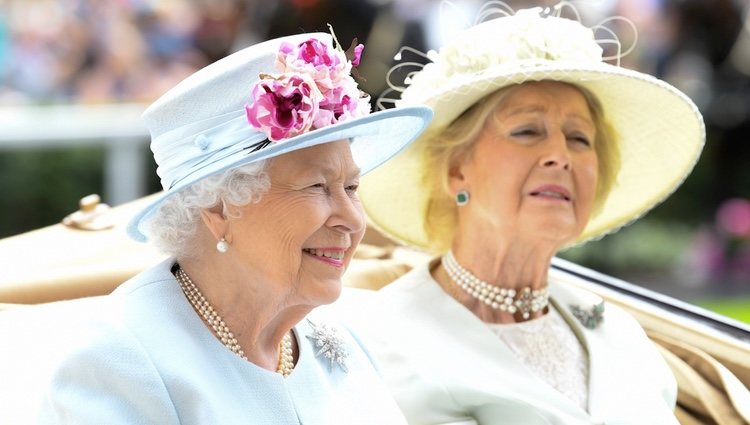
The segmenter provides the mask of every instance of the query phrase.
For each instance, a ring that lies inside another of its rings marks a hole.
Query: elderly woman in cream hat
[[[164,189],[163,195],[132,219],[128,230],[133,239],[150,239],[172,256],[166,261],[122,284],[94,310],[90,325],[74,337],[53,377],[40,418],[42,423],[173,424],[403,424],[403,418],[359,343],[348,331],[314,309],[339,297],[342,276],[366,227],[357,192],[360,177],[399,151],[422,131],[432,115],[428,107],[404,107],[370,114],[369,97],[361,93],[349,72],[360,61],[361,44],[345,53],[330,35],[317,33],[286,37],[251,46],[206,67],[181,82],[147,109],[143,116],[152,135],[152,147]]]
[[[357,328],[379,361],[393,394],[411,424],[475,423],[486,424],[675,424],[676,382],[664,360],[634,318],[593,294],[563,282],[550,266],[557,251],[610,233],[636,219],[673,192],[693,168],[704,142],[704,126],[696,106],[677,89],[651,76],[605,63],[593,30],[561,15],[560,10],[528,9],[477,24],[426,55],[432,62],[412,74],[396,105],[427,104],[436,114],[427,131],[401,154],[362,181],[361,198],[371,222],[388,235],[410,246],[431,250],[437,257],[369,297],[346,297],[359,315],[367,318]]]

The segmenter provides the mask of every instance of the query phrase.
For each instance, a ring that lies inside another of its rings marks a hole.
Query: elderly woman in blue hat
[[[104,300],[54,374],[40,418],[42,423],[173,424],[392,424],[404,422],[402,415],[384,387],[362,346],[349,332],[314,308],[336,301],[341,289],[341,279],[366,228],[357,192],[360,177],[398,152],[422,131],[432,115],[428,107],[408,107],[370,114],[369,97],[361,93],[350,73],[360,60],[361,44],[344,52],[331,35],[316,33],[286,37],[251,46],[210,65],[185,79],[144,111],[164,194],[130,221],[129,234],[139,241],[151,240],[172,257],[124,283]]]
[[[496,17],[459,32],[438,50],[425,55],[431,62],[411,74],[396,105],[427,104],[436,114],[427,131],[402,153],[364,179],[360,196],[371,223],[388,235],[413,247],[431,251],[436,257],[369,297],[351,298],[345,308],[355,306],[353,318],[366,317],[356,328],[379,361],[390,387],[411,424],[675,424],[676,381],[666,363],[637,322],[623,310],[576,286],[570,277],[550,267],[555,254],[566,247],[599,238],[635,220],[674,191],[693,168],[704,142],[703,121],[695,105],[677,89],[651,76],[606,63],[594,31],[575,20],[562,18],[563,9],[492,9],[499,2],[490,2],[482,15]]]

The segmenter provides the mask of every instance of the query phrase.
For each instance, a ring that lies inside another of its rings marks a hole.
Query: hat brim
[[[566,82],[586,88],[596,96],[603,106],[606,118],[617,134],[621,159],[621,168],[610,193],[598,214],[592,218],[574,244],[580,244],[609,234],[637,219],[669,196],[684,180],[696,164],[704,143],[705,129],[701,115],[694,103],[681,92],[667,83],[646,74],[602,63],[585,66],[576,63],[567,67],[558,63],[547,66],[541,65],[511,72],[495,70],[438,89],[427,99],[419,101],[433,108],[435,116],[427,131],[443,128],[481,98],[503,87],[524,82],[547,80]],[[430,243],[424,229],[427,194],[422,185],[422,155],[425,139],[418,139],[415,143],[363,180],[359,194],[371,225],[397,241],[421,249],[427,248]],[[406,99],[399,106],[408,104]]]
[[[202,179],[249,163],[272,158],[297,150],[339,140],[350,140],[353,158],[363,175],[369,172],[398,153],[421,133],[430,121],[433,112],[428,108],[423,106],[411,106],[372,113],[368,115],[311,131],[301,135],[271,144],[255,152],[234,154],[200,169],[193,175],[185,178],[135,215],[128,224],[127,233],[133,239],[144,242],[148,239],[142,226],[164,201],[176,193]]]

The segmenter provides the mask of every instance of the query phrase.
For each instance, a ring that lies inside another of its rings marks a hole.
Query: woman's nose
[[[328,222],[330,226],[346,233],[357,233],[363,231],[365,226],[365,221],[363,212],[359,205],[358,201],[343,189],[338,193],[332,196],[332,213]]]
[[[540,158],[540,166],[547,168],[559,168],[567,171],[571,169],[571,157],[567,139],[564,133],[558,131],[551,133],[548,142],[543,144],[545,150]]]

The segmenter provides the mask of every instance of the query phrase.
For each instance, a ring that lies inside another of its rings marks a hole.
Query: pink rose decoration
[[[319,113],[320,117],[316,118],[314,126],[317,128],[345,121],[352,118],[364,115],[369,112],[369,98],[362,98],[354,80],[350,78],[350,81],[345,81],[339,86],[324,93],[324,98],[320,105],[320,109]],[[362,101],[366,102],[366,113],[360,105]]]
[[[277,57],[276,66],[282,72],[302,72],[309,73],[322,89],[331,89],[339,84],[341,80],[348,77],[351,70],[351,65],[347,60],[344,53],[329,47],[328,45],[317,39],[310,39],[296,46],[289,43],[282,43]]]
[[[333,52],[329,50],[328,46],[319,40],[315,39],[311,39],[298,45],[298,57],[305,62],[314,65],[316,68],[320,66],[331,67],[335,67],[339,65],[341,61],[335,50]]]
[[[251,95],[255,101],[250,105],[245,105],[246,115],[249,123],[267,134],[269,139],[274,142],[286,139],[303,133],[311,129],[319,110],[319,105],[323,97],[314,81],[307,74],[283,74],[279,77],[262,79],[254,88]]]
[[[360,43],[349,54],[351,62],[347,59],[347,53],[319,39],[311,38],[297,45],[286,42],[281,44],[276,59],[276,67],[282,74],[274,76],[264,74],[251,92],[253,103],[245,106],[248,123],[267,134],[270,141],[277,142],[316,129],[321,128],[370,113],[369,96],[363,96],[351,74],[352,66],[358,66],[364,46]]]

